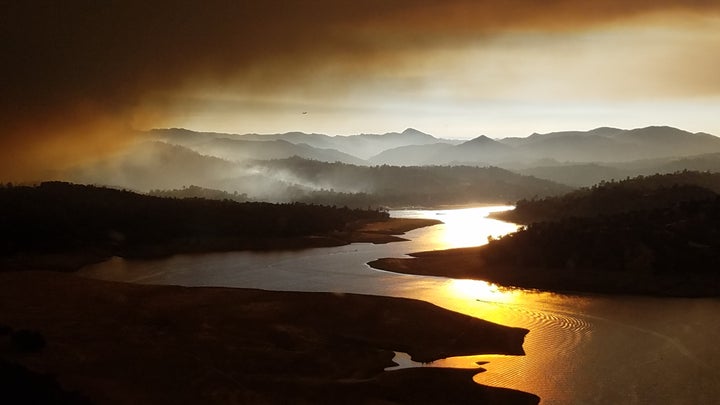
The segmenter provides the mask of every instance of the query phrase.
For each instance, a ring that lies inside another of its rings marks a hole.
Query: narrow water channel
[[[255,288],[274,290],[344,292],[403,297],[424,300],[448,309],[502,324],[530,329],[524,345],[526,356],[487,355],[449,359],[434,366],[475,367],[479,361],[486,370],[473,377],[478,383],[518,389],[540,395],[543,404],[699,404],[720,403],[720,346],[716,341],[720,333],[720,299],[672,299],[624,296],[568,295],[500,288],[480,281],[396,274],[372,269],[365,263],[381,257],[399,257],[412,252],[484,244],[489,236],[496,237],[515,230],[515,225],[485,218],[489,212],[510,207],[478,207],[452,210],[407,210],[391,212],[395,217],[438,218],[446,224],[411,231],[404,236],[411,240],[384,245],[356,244],[340,247],[278,252],[240,252],[194,255],[181,255],[159,260],[127,260],[116,258],[81,270],[81,276],[134,283]]]

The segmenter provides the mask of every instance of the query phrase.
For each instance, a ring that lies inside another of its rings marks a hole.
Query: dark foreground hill
[[[47,345],[34,353],[22,353],[8,344],[5,336],[0,335],[0,404],[79,403],[122,404],[406,404],[429,403],[458,404],[537,404],[540,398],[531,394],[476,384],[472,377],[483,369],[418,368],[390,371],[395,350],[406,352],[419,361],[429,361],[445,357],[483,353],[523,354],[522,343],[528,330],[497,325],[414,300],[346,294],[281,292],[228,288],[192,288],[100,282],[66,274],[35,272],[0,273],[0,295],[3,299],[2,324],[7,328],[39,331]]]
[[[523,230],[490,242],[486,247],[414,254],[414,259],[382,259],[373,263],[374,267],[396,271],[482,279],[506,285],[553,290],[685,296],[720,296],[720,196],[711,189],[680,182],[691,178],[711,186],[717,177],[700,173],[681,173],[674,176],[656,176],[634,179],[616,184],[604,185],[562,197],[519,205],[521,220],[532,223]]]

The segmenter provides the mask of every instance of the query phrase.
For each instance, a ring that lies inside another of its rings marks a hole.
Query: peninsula
[[[720,295],[720,197],[720,174],[685,171],[667,175],[643,176],[618,182],[606,182],[562,196],[518,202],[516,210],[496,214],[501,218],[529,224],[522,229],[480,247],[416,253],[410,258],[384,258],[368,263],[373,267],[394,272],[479,279],[506,286],[556,291],[693,297]]]

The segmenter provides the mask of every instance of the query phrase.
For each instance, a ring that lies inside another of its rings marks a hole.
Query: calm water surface
[[[160,260],[125,260],[117,258],[82,269],[81,274],[88,277],[137,283],[258,288],[272,290],[349,292],[421,299],[449,309],[502,324],[530,329],[524,344],[526,356],[483,355],[449,359],[438,362],[434,366],[477,367],[476,362],[482,362],[486,371],[475,375],[475,381],[489,385],[518,389],[540,395],[543,404],[701,404],[720,403],[720,303],[719,299],[666,299],[623,296],[563,295],[522,290],[507,290],[479,281],[396,274],[372,269],[365,263],[381,257],[400,257],[411,252],[485,244],[489,236],[496,237],[516,230],[516,225],[485,218],[489,212],[512,207],[478,207],[452,210],[407,210],[391,212],[394,217],[433,218],[443,220],[444,224],[412,231],[405,235],[410,241],[384,245],[356,244],[341,247],[265,253],[241,252],[195,255],[182,255]],[[413,362],[400,356],[399,361],[407,365]]]

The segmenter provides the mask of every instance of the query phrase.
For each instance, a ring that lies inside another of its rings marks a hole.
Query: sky
[[[241,133],[314,132],[333,134],[381,133],[413,127],[440,137],[471,138],[482,134],[497,138],[563,130],[587,130],[604,125],[625,128],[665,125],[720,135],[720,3],[716,0],[544,0],[424,0],[182,1],[0,1],[0,40],[5,61],[0,67],[0,180],[36,179],[51,171],[120,150],[137,138],[137,131],[160,127],[183,127],[195,130]]]

